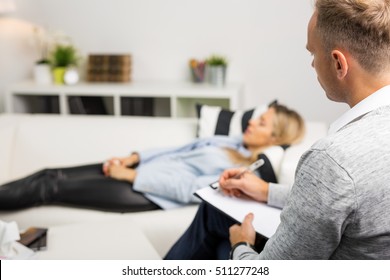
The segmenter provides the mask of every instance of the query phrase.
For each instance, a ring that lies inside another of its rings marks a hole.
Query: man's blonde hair
[[[317,29],[324,45],[327,51],[337,47],[344,48],[349,51],[364,69],[372,74],[379,74],[390,70],[390,0],[316,0],[315,6],[317,11]]]

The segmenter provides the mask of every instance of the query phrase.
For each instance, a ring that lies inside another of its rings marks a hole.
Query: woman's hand
[[[120,158],[121,165],[129,167],[130,166],[132,166],[140,162],[139,154],[137,153],[132,153],[130,156],[122,158]]]
[[[239,197],[245,195],[257,201],[263,202],[267,202],[268,198],[268,183],[263,180],[252,173],[246,172],[238,178],[233,178],[239,175],[243,169],[235,168],[233,169],[228,169],[223,172],[220,178],[219,183],[222,192],[228,195],[233,196]]]
[[[125,167],[134,165],[138,163],[140,159],[138,153],[134,153],[127,157],[118,158],[120,157],[115,157],[108,160],[103,164],[102,169],[103,172],[105,176],[109,176],[110,175],[109,172],[110,167],[114,165],[119,165]]]
[[[132,183],[134,182],[136,175],[136,170],[120,165],[110,165],[109,169],[108,170],[108,176],[114,179],[125,181]]]

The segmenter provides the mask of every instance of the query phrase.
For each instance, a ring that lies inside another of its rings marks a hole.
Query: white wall
[[[35,62],[36,54],[32,49],[32,27],[31,23],[16,18],[3,16],[0,15],[0,112],[4,111],[4,95],[7,85],[15,82],[25,77],[29,77],[31,74],[31,66]]]
[[[313,11],[312,0],[297,1],[285,0],[273,1],[255,0],[65,0],[15,0],[18,10],[12,15],[21,20],[64,32],[72,38],[74,43],[84,55],[94,52],[130,52],[133,57],[133,80],[167,80],[171,81],[189,79],[188,60],[193,57],[204,58],[215,52],[229,57],[228,82],[239,82],[245,85],[244,105],[248,108],[256,104],[276,98],[280,101],[300,111],[306,119],[330,122],[347,109],[346,105],[329,102],[317,82],[315,73],[311,66],[311,58],[305,48],[307,23]],[[6,66],[11,72],[16,71],[22,79],[28,74],[24,71],[11,64]],[[25,58],[25,67],[31,70],[31,61]]]

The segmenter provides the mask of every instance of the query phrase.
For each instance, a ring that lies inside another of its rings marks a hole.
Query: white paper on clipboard
[[[254,214],[254,218],[253,225],[256,231],[267,238],[271,237],[275,232],[280,223],[280,217],[281,209],[275,208],[263,203],[248,199],[226,196],[221,192],[210,187],[206,187],[196,191],[195,194],[203,200],[212,205],[237,221],[237,222],[241,223],[246,215],[251,212]]]

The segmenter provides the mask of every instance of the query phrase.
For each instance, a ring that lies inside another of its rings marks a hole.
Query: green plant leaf
[[[213,66],[227,66],[228,62],[226,58],[222,56],[218,55],[211,55],[206,61],[208,65]]]
[[[77,51],[73,46],[69,45],[57,45],[54,49],[52,53],[52,58],[51,60],[54,67],[66,67],[70,65],[77,65],[78,59],[77,55]]]

